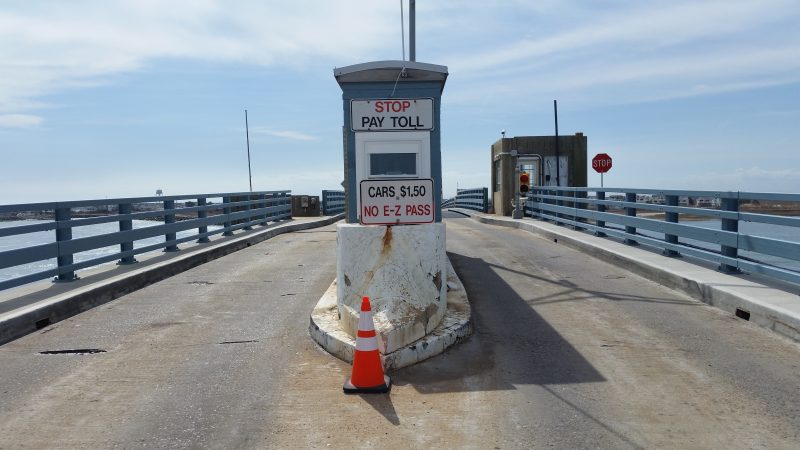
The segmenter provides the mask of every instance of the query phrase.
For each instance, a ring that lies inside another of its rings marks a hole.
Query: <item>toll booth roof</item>
[[[358,64],[334,69],[334,76],[341,87],[345,83],[368,82],[396,82],[402,71],[405,71],[405,75],[401,77],[403,81],[440,81],[443,90],[448,73],[448,68],[444,66],[413,61],[386,60],[388,61],[376,61]]]

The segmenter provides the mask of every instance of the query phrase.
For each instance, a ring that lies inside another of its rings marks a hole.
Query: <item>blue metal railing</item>
[[[462,208],[484,212],[488,212],[488,188],[458,189],[456,197],[444,200],[442,203],[442,208]]]
[[[345,205],[345,191],[323,190],[322,193],[322,201],[323,215],[328,216],[332,216],[344,213]]]
[[[599,236],[609,236],[622,239],[626,244],[635,245],[643,244],[661,249],[666,256],[686,255],[719,264],[720,270],[727,272],[743,271],[762,274],[794,283],[800,283],[800,217],[774,214],[787,211],[774,205],[800,205],[800,194],[710,191],[661,190],[617,188],[532,188],[525,206],[525,215],[572,226],[576,229],[592,231]],[[792,239],[780,239],[765,230],[783,229]],[[742,224],[758,224],[763,230],[748,231],[739,229]],[[694,222],[703,219],[715,221],[711,226],[705,222]],[[772,204],[772,209],[764,207],[754,208],[767,203]]]
[[[54,231],[52,242],[26,246],[0,252],[0,269],[56,259],[56,266],[0,282],[1,290],[52,277],[59,281],[75,280],[77,270],[116,260],[121,264],[134,263],[134,255],[155,250],[178,251],[178,244],[194,240],[201,244],[209,242],[208,237],[220,233],[229,237],[237,229],[252,229],[253,224],[264,226],[272,222],[291,218],[290,190],[237,193],[197,194],[175,196],[128,198],[26,204],[0,205],[0,216],[5,219],[22,218],[44,218],[46,222],[0,228],[0,238],[14,236],[23,239],[30,233]],[[73,230],[79,227],[105,223],[119,223],[119,231],[73,239]],[[75,262],[74,254],[119,245],[118,252]],[[163,224],[134,229],[132,220],[159,219]],[[163,235],[164,241],[134,248],[134,242]],[[178,237],[176,233],[197,228],[197,233]],[[209,232],[209,226],[220,226]],[[222,199],[213,203],[208,199]]]

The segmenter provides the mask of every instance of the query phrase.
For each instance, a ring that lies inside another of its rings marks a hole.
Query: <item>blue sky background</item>
[[[134,0],[128,1],[4,1],[0,10],[0,203],[153,195],[158,188],[169,194],[248,190],[243,109],[249,111],[254,190],[291,189],[294,193],[317,194],[323,189],[338,189],[343,177],[341,141],[341,93],[332,74],[333,68],[369,61],[401,58],[399,1],[303,1],[283,2],[188,0],[171,2]],[[560,134],[584,133],[588,136],[589,158],[602,151],[614,157],[614,167],[605,177],[605,185],[623,187],[800,192],[800,147],[797,134],[800,122],[800,3],[796,0],[657,1],[611,0],[589,1],[471,1],[417,0],[417,60],[450,67],[442,105],[442,146],[445,197],[460,187],[489,186],[489,148],[504,128],[509,136],[553,134],[552,101],[558,98]],[[599,175],[590,171],[589,185],[599,185]]]

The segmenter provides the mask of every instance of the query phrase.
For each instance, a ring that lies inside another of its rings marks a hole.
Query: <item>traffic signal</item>
[[[520,193],[525,194],[529,192],[530,188],[530,177],[528,173],[526,172],[521,172],[519,178],[520,185],[519,189]]]

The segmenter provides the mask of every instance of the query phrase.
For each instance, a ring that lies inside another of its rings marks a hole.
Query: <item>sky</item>
[[[92,1],[7,0],[0,3],[0,204],[143,196],[153,196],[158,188],[168,195],[245,191],[249,190],[244,110],[248,111],[253,190],[291,190],[296,194],[319,195],[322,189],[342,189],[342,96],[332,69],[364,62],[403,59],[399,0],[285,1],[144,0]],[[490,147],[505,129],[507,136],[553,135],[553,100],[557,100],[561,135],[583,132],[588,138],[588,159],[600,152],[613,156],[613,168],[605,176],[605,186],[657,189],[728,190],[800,193],[800,0],[660,0],[528,1],[417,0],[417,61],[448,66],[449,76],[443,93],[441,118],[444,197],[454,196],[455,189],[490,186]],[[590,169],[589,186],[600,186],[600,177]]]

